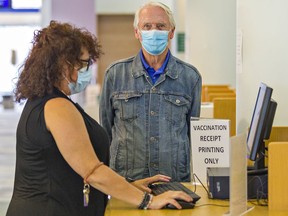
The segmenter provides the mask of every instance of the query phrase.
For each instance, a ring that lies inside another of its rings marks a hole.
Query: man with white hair
[[[114,62],[106,71],[100,102],[100,122],[107,132],[111,140],[110,153],[110,167],[128,179],[139,179],[161,173],[170,176],[174,181],[185,182],[190,181],[190,158],[191,154],[190,137],[190,117],[199,117],[200,113],[202,82],[201,76],[195,67],[178,59],[172,55],[169,49],[169,41],[174,37],[175,23],[171,10],[165,5],[159,2],[148,2],[135,13],[134,26],[135,36],[141,44],[141,50],[136,56]]]

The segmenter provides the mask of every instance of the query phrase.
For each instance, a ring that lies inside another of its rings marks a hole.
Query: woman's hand
[[[148,208],[151,209],[160,209],[169,204],[170,204],[174,205],[177,209],[181,209],[182,208],[180,204],[176,201],[176,199],[183,200],[187,202],[192,202],[193,200],[189,195],[182,191],[168,191],[153,197],[152,201]],[[141,190],[146,192],[151,193],[151,189],[148,186],[153,183],[160,182],[169,182],[171,179],[171,177],[164,175],[159,174],[154,176],[138,180],[132,182],[133,185]]]
[[[169,182],[171,179],[171,177],[159,174],[151,177],[150,177],[138,180],[135,180],[132,184],[136,187],[143,191],[145,191],[149,193],[151,193],[151,189],[147,186],[150,184],[157,182]]]
[[[189,195],[181,191],[168,191],[164,193],[153,197],[152,201],[148,208],[151,209],[160,209],[167,205],[167,204],[171,204],[177,208],[177,209],[181,209],[182,208],[180,204],[176,201],[176,199],[180,199],[185,201],[188,202],[192,202],[193,200]]]

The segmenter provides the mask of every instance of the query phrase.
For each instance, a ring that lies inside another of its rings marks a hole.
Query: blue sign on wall
[[[0,8],[11,8],[10,0],[0,0]]]

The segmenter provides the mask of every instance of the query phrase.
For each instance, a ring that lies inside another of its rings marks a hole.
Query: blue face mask
[[[141,32],[142,42],[141,42],[143,47],[149,54],[154,55],[159,55],[163,53],[167,46],[168,42],[168,37],[169,31],[151,30],[147,31],[142,30]]]
[[[74,94],[82,92],[86,87],[90,84],[92,76],[92,70],[91,66],[88,70],[86,70],[86,66],[84,67],[78,71],[78,78],[76,82],[77,83],[69,82],[68,80],[68,86],[70,90],[72,96],[73,93]]]

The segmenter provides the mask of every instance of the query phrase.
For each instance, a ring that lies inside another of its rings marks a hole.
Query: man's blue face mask
[[[168,42],[168,37],[169,31],[159,30],[153,30],[145,31],[147,30],[142,30],[141,32],[142,42],[141,42],[143,47],[149,54],[154,55],[159,55],[163,53],[167,46]]]
[[[80,93],[82,91],[90,84],[92,76],[92,70],[91,66],[87,71],[86,68],[87,68],[86,66],[82,68],[78,71],[78,78],[76,82],[77,83],[69,82],[68,86],[70,90],[72,96],[72,94]]]

